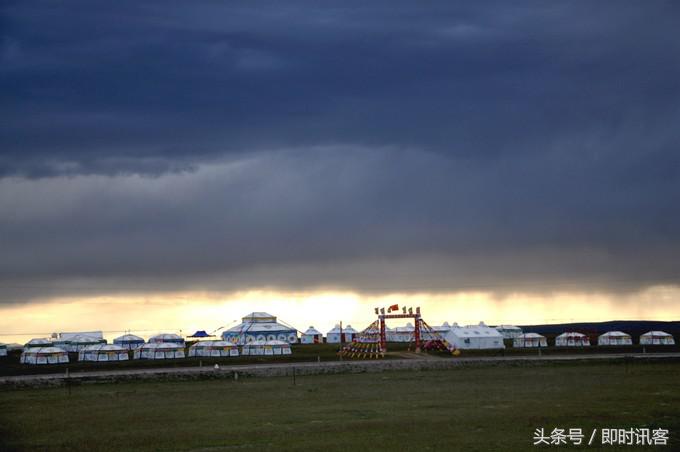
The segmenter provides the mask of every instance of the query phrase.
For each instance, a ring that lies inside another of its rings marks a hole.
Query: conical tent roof
[[[50,340],[43,338],[33,338],[24,345],[27,347],[48,347],[52,345],[52,343]]]
[[[193,334],[187,337],[194,338],[199,338],[210,337],[214,337],[214,335],[209,334],[204,330],[198,330]]]
[[[544,338],[546,337],[537,333],[524,333],[520,335],[519,338]]]
[[[347,333],[356,334],[357,332],[352,326],[348,324],[346,328],[344,328],[344,332]]]
[[[665,337],[672,336],[671,334],[661,331],[650,331],[648,332],[643,334],[642,336],[646,336]]]
[[[170,333],[162,333],[153,336],[149,338],[149,342],[174,342],[181,343],[185,340],[180,336],[176,334]]]
[[[77,344],[81,345],[86,344],[98,344],[103,342],[105,340],[83,335],[78,335],[69,339],[68,342],[72,344]]]
[[[145,340],[141,337],[131,334],[125,334],[114,339],[113,342],[116,343],[139,343],[143,343],[144,341]]]
[[[577,332],[565,332],[561,334],[556,337],[585,337],[585,334],[584,334]]]
[[[264,312],[252,312],[242,318],[242,322],[277,322],[277,317],[268,313]]]
[[[322,333],[320,332],[312,326],[311,326],[302,334],[309,335],[322,335]]]
[[[630,337],[630,335],[624,332],[618,331],[610,331],[601,335],[602,338],[602,336],[609,337],[607,336],[614,337]]]

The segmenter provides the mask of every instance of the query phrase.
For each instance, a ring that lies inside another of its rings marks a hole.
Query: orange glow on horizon
[[[558,293],[544,295],[517,293],[501,296],[484,292],[467,292],[444,294],[427,293],[371,295],[349,292],[283,292],[259,290],[232,293],[194,292],[149,295],[105,296],[74,298],[60,298],[0,308],[0,341],[22,343],[33,337],[45,336],[53,332],[103,330],[108,340],[127,330],[145,337],[159,332],[180,332],[186,336],[199,329],[211,331],[236,325],[245,314],[254,311],[267,311],[303,332],[311,325],[325,333],[340,321],[361,330],[375,319],[374,308],[396,304],[421,308],[425,321],[432,325],[444,323],[472,324],[483,321],[489,324],[532,324],[619,320],[674,320],[680,318],[680,288],[672,286],[658,286],[630,295]]]

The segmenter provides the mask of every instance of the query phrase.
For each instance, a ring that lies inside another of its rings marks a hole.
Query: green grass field
[[[465,367],[444,371],[405,372],[297,377],[295,386],[290,378],[241,379],[237,381],[151,382],[92,385],[67,388],[0,391],[0,450],[198,450],[205,451],[228,450],[421,450],[516,451],[537,450],[532,444],[534,428],[591,428],[660,427],[669,429],[672,443],[666,448],[651,447],[647,450],[680,450],[680,363],[574,364],[530,366]],[[587,447],[591,450],[618,450],[610,447]],[[630,446],[624,450],[645,450]]]

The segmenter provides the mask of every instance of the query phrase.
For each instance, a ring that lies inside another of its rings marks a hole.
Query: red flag
[[[398,311],[399,309],[399,308],[398,304],[393,304],[395,305],[391,305],[388,309],[388,313],[394,311]]]

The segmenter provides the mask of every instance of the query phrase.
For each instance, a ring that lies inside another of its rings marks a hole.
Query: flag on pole
[[[394,311],[398,311],[399,309],[399,308],[398,304],[393,304],[395,305],[391,305],[388,309],[388,313]]]

